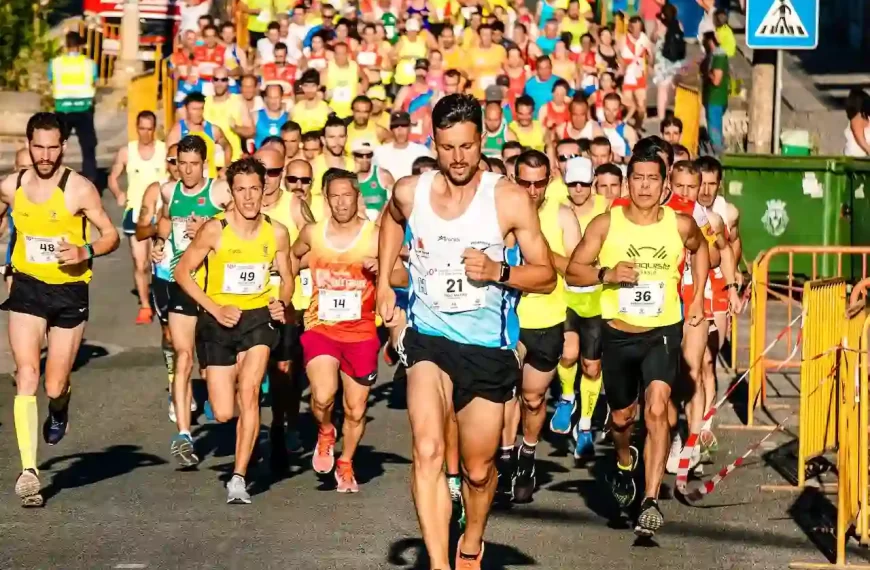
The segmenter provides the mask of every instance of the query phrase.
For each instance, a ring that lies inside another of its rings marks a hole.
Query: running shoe
[[[676,433],[673,438],[667,459],[665,469],[668,474],[676,474],[678,470],[680,455],[682,451],[683,443],[680,434]]]
[[[496,465],[498,478],[496,495],[510,496],[512,492],[512,480],[515,463],[515,450],[512,449],[509,457],[503,457],[499,455],[496,460]]]
[[[512,480],[512,497],[514,502],[519,504],[530,503],[536,487],[535,466],[535,458],[534,454],[525,453],[522,446],[518,454],[516,471]]]
[[[334,425],[327,433],[319,429],[316,447],[312,459],[312,466],[314,471],[319,474],[327,474],[332,471],[335,465],[334,450],[337,434]]]
[[[149,307],[140,307],[135,322],[138,325],[148,324],[152,321],[153,315],[152,309]]]
[[[69,428],[68,413],[68,408],[69,402],[67,399],[67,405],[60,411],[54,412],[49,408],[48,415],[43,425],[43,436],[46,443],[51,446],[58,444],[66,434]]]
[[[553,433],[560,434],[569,434],[571,431],[571,419],[573,414],[576,409],[576,400],[568,401],[561,398],[556,405],[555,410],[550,422],[550,429]]]
[[[187,468],[195,466],[200,461],[196,454],[191,436],[187,434],[178,434],[173,439],[171,443],[170,453],[178,462],[182,468]]]
[[[643,499],[634,532],[638,537],[652,537],[662,526],[664,522],[664,518],[656,500],[649,497]]]
[[[304,449],[302,439],[298,430],[287,430],[285,438],[285,443],[287,451],[291,453],[301,453]]]
[[[448,476],[447,479],[452,505],[452,512],[451,519],[457,522],[460,530],[464,530],[466,521],[466,516],[465,512],[464,501],[461,490],[461,477],[457,476]]]
[[[21,499],[22,507],[29,508],[43,506],[43,498],[41,494],[41,484],[35,469],[27,469],[22,472],[16,481],[15,488],[16,495]]]
[[[455,570],[480,570],[482,559],[484,552],[484,544],[482,540],[480,546],[480,551],[476,556],[472,557],[465,553],[463,553],[460,547],[463,542],[464,534],[459,538],[458,542],[455,561]]]
[[[190,411],[192,412],[196,412],[198,410],[198,406],[195,398],[191,397]]]
[[[626,508],[632,504],[636,497],[637,490],[634,478],[634,472],[636,468],[639,456],[638,451],[634,446],[630,446],[631,460],[631,469],[622,469],[617,465],[613,473],[608,477],[613,497],[622,508]]]
[[[594,439],[593,432],[586,430],[575,430],[576,443],[573,455],[576,460],[593,458],[595,456]]]
[[[246,489],[246,483],[244,478],[240,475],[234,474],[226,486],[228,492],[227,499],[227,504],[251,504],[251,498]]]
[[[340,493],[357,493],[359,489],[352,466],[352,462],[336,461],[335,477],[337,485],[336,491]]]

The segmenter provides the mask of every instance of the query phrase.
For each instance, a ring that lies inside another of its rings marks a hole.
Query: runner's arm
[[[128,150],[127,146],[123,146],[118,151],[116,155],[107,180],[109,190],[118,201],[120,203],[124,197],[124,192],[120,189],[119,178],[123,173],[126,167],[128,159]]]
[[[216,179],[213,183],[211,191],[211,195],[214,205],[226,210],[232,201],[231,192],[228,184],[225,179]]]
[[[252,138],[255,136],[256,126],[256,117],[253,117],[247,108],[244,103],[240,103],[242,108],[239,114],[240,118],[240,123],[231,125],[231,129],[241,138]]]
[[[563,276],[565,276],[570,258],[571,254],[579,243],[581,238],[581,233],[579,224],[570,207],[563,205],[559,209],[559,221],[562,231],[562,240],[563,250],[566,255],[559,255],[554,253],[554,259],[557,271]]]
[[[290,253],[291,244],[287,228],[279,223],[274,224],[276,244],[275,266],[280,277],[281,281],[278,298],[286,307],[290,306],[294,291],[295,281],[291,267],[292,265]]]
[[[729,238],[731,246],[734,251],[735,259],[739,270],[739,264],[742,258],[742,238],[739,232],[739,211],[734,206],[729,204],[728,207],[728,211],[731,216],[731,221],[728,221],[729,227]]]
[[[18,173],[13,173],[3,178],[0,182],[0,218],[5,219],[5,215],[14,198],[14,194],[17,188]]]
[[[180,123],[176,123],[172,128],[167,136],[165,143],[166,143],[167,148],[171,146],[180,142],[181,136],[181,128]]]
[[[221,128],[213,124],[215,137],[215,142],[220,145],[223,150],[224,154],[224,159],[226,167],[232,162],[232,148],[230,145],[228,140],[221,129]]]
[[[305,256],[310,252],[310,237],[311,225],[307,225],[301,229],[299,235],[296,240],[291,246],[290,251],[291,270],[293,275],[297,276],[301,270],[307,267]]]
[[[119,236],[114,224],[104,209],[99,194],[93,184],[82,176],[76,175],[70,186],[77,194],[78,210],[82,212],[88,221],[95,226],[100,235],[98,239],[90,244],[94,257],[106,255],[117,249],[119,245]]]
[[[693,218],[683,214],[677,214],[679,232],[686,248],[692,255],[691,269],[694,286],[694,296],[691,306],[697,309],[697,313],[703,318],[703,305],[705,288],[710,268],[709,251],[707,241]]]
[[[199,287],[192,277],[192,273],[201,266],[209,253],[214,250],[220,239],[222,231],[220,221],[212,219],[202,226],[196,234],[179,260],[173,274],[176,282],[183,291],[201,307],[217,319],[221,307],[208,296],[203,289]]]
[[[154,182],[148,186],[143,196],[138,218],[136,222],[136,239],[141,241],[157,236],[158,226],[153,222],[158,213],[156,210],[157,199],[160,193],[161,184]]]
[[[382,217],[379,233],[378,250],[379,271],[378,271],[377,289],[389,289],[391,272],[397,263],[404,239],[405,231],[404,227],[407,222],[407,216],[411,209],[417,180],[415,176],[401,178],[394,187],[393,193],[387,204],[385,213]]]
[[[505,219],[504,227],[516,236],[525,264],[511,268],[509,278],[504,284],[521,292],[546,294],[554,291],[557,281],[557,275],[550,250],[541,230],[537,209],[526,191],[511,183],[507,183],[496,194],[496,204],[500,219]]]
[[[598,258],[602,246],[609,230],[610,220],[609,213],[597,215],[588,225],[580,241],[573,251],[566,271],[565,280],[568,285],[575,286],[590,286],[600,284],[599,275]]]

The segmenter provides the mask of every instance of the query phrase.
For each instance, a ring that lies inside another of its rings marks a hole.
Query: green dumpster
[[[726,199],[737,207],[741,214],[740,229],[745,259],[751,263],[760,252],[778,246],[847,246],[852,244],[850,221],[851,195],[848,177],[842,157],[790,157],[755,155],[728,155],[723,158],[724,173],[723,192]],[[834,277],[837,271],[836,256],[820,256],[817,268],[820,277]],[[812,276],[812,256],[801,255],[794,258],[794,274]],[[785,274],[788,270],[788,256],[778,256],[773,259],[770,269],[771,274]],[[852,259],[847,255],[843,260],[843,275],[851,276]],[[870,217],[870,205],[866,213]]]
[[[851,221],[852,227],[851,244],[858,246],[870,246],[870,159],[844,158],[844,164],[849,186],[849,192],[852,199]],[[856,280],[861,277],[863,273],[862,256],[853,256],[853,276]],[[870,275],[870,265],[867,271]]]

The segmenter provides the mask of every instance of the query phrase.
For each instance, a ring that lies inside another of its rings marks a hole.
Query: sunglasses
[[[276,168],[268,168],[267,167],[266,172],[269,177],[280,177],[284,170],[281,166]]]
[[[165,159],[168,164],[174,165],[177,164],[177,158],[171,157]]]
[[[229,78],[219,78],[215,77],[214,79],[213,77],[213,82],[220,83],[227,83],[229,80]]]
[[[312,177],[300,177],[292,175],[288,175],[286,178],[287,184],[295,184],[300,182],[304,185],[310,185],[312,182]]]
[[[361,153],[356,152],[352,153],[354,158],[363,159],[372,159],[373,157],[373,153]]]
[[[569,154],[571,155],[562,155],[558,156],[558,161],[561,162],[566,162],[572,158],[576,158],[580,155],[573,154]]]
[[[516,182],[520,187],[527,189],[531,187],[538,188],[542,189],[547,187],[549,180],[547,179],[543,179],[536,181],[528,181],[517,177]]]

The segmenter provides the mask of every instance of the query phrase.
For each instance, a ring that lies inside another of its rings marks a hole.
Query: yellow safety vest
[[[52,79],[52,93],[55,100],[55,111],[64,113],[89,111],[93,106],[93,102],[96,92],[94,80],[94,62],[82,54],[66,54],[53,59],[51,63]]]

